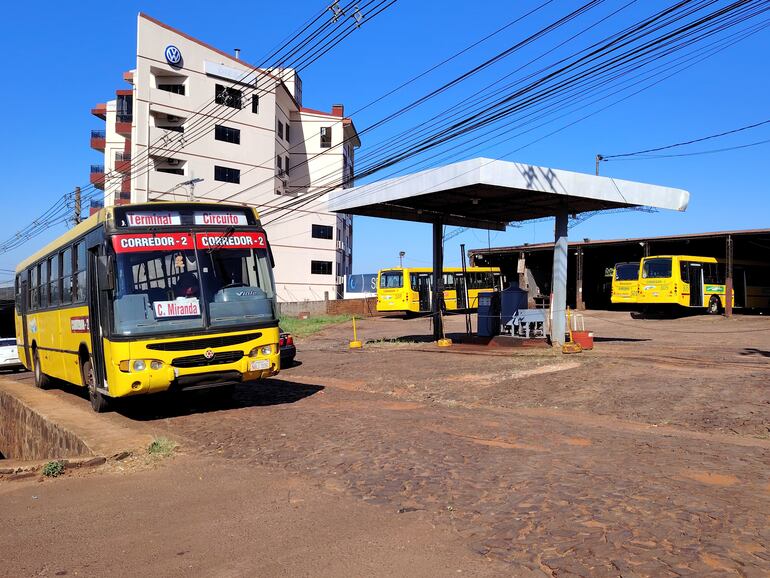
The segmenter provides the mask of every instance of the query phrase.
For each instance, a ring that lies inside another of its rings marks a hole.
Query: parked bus
[[[34,372],[34,385],[45,388],[52,377],[87,388],[92,407],[97,412],[105,411],[113,398],[165,391],[221,386],[272,376],[280,371],[278,322],[270,247],[256,211],[244,207],[198,203],[152,203],[103,208],[17,266],[15,281],[15,322],[21,362]]]
[[[611,304],[632,304],[637,302],[639,287],[639,276],[640,262],[623,262],[616,264],[613,271],[611,289]]]
[[[377,311],[388,312],[418,313],[431,311],[432,281],[433,272],[431,268],[393,268],[379,271],[377,283]],[[462,268],[444,268],[443,273],[444,290],[443,294],[444,308],[448,310],[474,310],[478,308],[478,292],[502,289],[502,279],[499,268],[487,267],[467,267],[464,274]]]

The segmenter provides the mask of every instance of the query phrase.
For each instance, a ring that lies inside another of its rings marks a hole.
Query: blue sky
[[[6,56],[0,100],[4,138],[0,139],[0,165],[2,169],[0,227],[4,239],[39,215],[64,193],[88,182],[88,165],[101,162],[100,154],[89,148],[89,130],[103,127],[100,120],[90,115],[90,108],[124,86],[121,73],[134,67],[136,16],[140,10],[223,50],[241,47],[243,60],[256,61],[327,4],[313,1],[277,5],[240,3],[237,10],[213,10],[211,2],[108,3],[87,1],[67,4],[43,2],[31,7],[18,2],[5,6],[0,29],[0,47]],[[551,125],[500,144],[484,140],[445,159],[449,162],[482,155],[592,174],[595,155],[629,152],[695,138],[770,118],[768,60],[770,32],[765,30],[637,95],[547,138],[541,138],[581,116],[578,112]],[[305,106],[326,109],[339,102],[352,112],[542,3],[501,1],[471,2],[452,0],[439,3],[402,0],[368,23],[302,73]],[[691,191],[691,204],[685,213],[627,213],[596,216],[570,230],[571,237],[598,239],[770,226],[765,170],[770,145],[711,155],[602,164],[603,175],[683,188]],[[352,117],[360,130],[579,6],[579,2],[555,0],[531,16],[394,95]],[[422,126],[426,119],[565,40],[580,29],[629,3],[610,0],[569,27],[556,31],[453,90],[363,138],[356,159],[365,159],[368,150],[402,131]],[[430,226],[357,217],[354,226],[354,273],[365,273],[398,263],[398,251],[406,251],[405,264],[418,266],[430,263]],[[669,3],[652,0],[639,1],[542,60],[543,64],[633,22]],[[552,223],[539,221],[489,235],[492,246],[551,240]],[[0,258],[0,283],[11,276],[3,272],[66,228],[59,226]],[[487,231],[469,230],[446,243],[447,264],[459,263],[459,243],[469,248],[487,246]],[[770,139],[769,126],[689,148],[688,152]]]

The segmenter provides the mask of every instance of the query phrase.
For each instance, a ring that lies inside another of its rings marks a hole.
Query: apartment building
[[[352,186],[355,150],[360,144],[355,127],[338,103],[327,112],[304,107],[302,82],[298,74],[290,68],[258,69],[239,59],[239,53],[225,53],[144,14],[138,14],[136,68],[122,75],[127,87],[115,91],[115,99],[96,105],[91,112],[106,123],[104,129],[91,132],[91,147],[104,153],[104,163],[91,166],[91,183],[104,190],[104,204],[190,199],[241,203],[257,207],[263,217],[276,261],[275,275],[278,295],[281,302],[342,297],[344,276],[352,272],[352,217],[325,212],[325,200],[314,196],[332,188]]]

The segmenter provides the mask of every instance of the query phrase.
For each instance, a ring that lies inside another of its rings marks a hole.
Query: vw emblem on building
[[[173,66],[177,66],[181,63],[182,59],[181,51],[174,45],[170,45],[166,47],[164,54],[167,62]]]
[[[204,353],[204,357],[209,360],[213,358],[215,354],[214,354],[213,350],[209,349],[206,349]]]

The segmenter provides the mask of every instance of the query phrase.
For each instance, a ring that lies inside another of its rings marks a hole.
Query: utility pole
[[[82,219],[81,216],[81,187],[76,187],[74,193],[74,221],[76,225],[80,223]]]
[[[403,268],[403,257],[404,257],[406,253],[404,251],[400,251],[399,254],[399,267],[402,268]]]
[[[605,159],[602,155],[598,154],[596,155],[595,164],[595,172],[596,176],[599,176],[599,168],[600,162]]]

